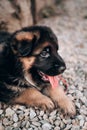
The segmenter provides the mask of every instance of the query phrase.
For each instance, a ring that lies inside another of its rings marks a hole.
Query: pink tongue
[[[49,80],[52,87],[53,88],[59,87],[58,86],[58,76],[47,76],[48,80]]]

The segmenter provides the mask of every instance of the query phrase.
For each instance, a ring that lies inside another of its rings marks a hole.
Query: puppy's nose
[[[59,68],[59,72],[62,73],[66,68],[66,66],[62,66]]]

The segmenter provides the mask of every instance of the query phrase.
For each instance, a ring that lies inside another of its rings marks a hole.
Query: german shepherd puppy
[[[65,94],[63,89],[60,86],[57,86],[57,83],[58,82],[56,78],[60,73],[63,73],[66,68],[66,67],[65,63],[61,57],[58,53],[58,42],[57,38],[53,32],[49,27],[43,26],[34,26],[30,27],[27,27],[17,31],[15,33],[11,34],[7,32],[0,32],[0,101],[5,103],[12,104],[22,104],[30,106],[36,106],[40,108],[51,110],[58,106],[60,106],[65,112],[70,114],[73,115],[75,114],[75,108],[72,102]],[[56,86],[58,87],[52,88],[55,86]]]

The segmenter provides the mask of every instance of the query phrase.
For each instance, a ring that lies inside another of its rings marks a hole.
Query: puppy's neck
[[[36,85],[34,81],[32,81],[32,76],[26,72],[24,76],[24,77],[29,84],[35,87],[36,87]]]

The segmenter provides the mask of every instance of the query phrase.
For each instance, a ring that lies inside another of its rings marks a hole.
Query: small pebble
[[[63,130],[70,130],[72,126],[72,123],[71,125],[67,125],[65,129]]]
[[[83,118],[81,121],[80,119],[80,126],[82,126],[83,128],[84,122]]]
[[[87,100],[86,98],[85,105],[87,108]]]
[[[26,128],[29,128],[30,124],[30,122],[28,120],[26,123]]]
[[[41,125],[39,122],[32,122],[32,124],[38,127]]]
[[[81,107],[80,103],[76,102],[76,105],[79,109]]]
[[[28,128],[28,130],[33,130],[33,128]]]
[[[9,119],[8,118],[4,118],[3,120],[3,124],[6,126],[9,125]]]
[[[60,122],[61,121],[57,120],[53,123],[57,126],[59,126]]]
[[[13,115],[13,121],[16,122],[18,121],[18,117],[16,113]]]
[[[57,126],[53,129],[56,130],[60,130],[60,127]]]
[[[6,111],[6,116],[11,116],[15,113],[14,110],[10,109],[12,108],[7,108]]]
[[[51,130],[51,125],[48,123],[46,123],[42,125],[42,129],[45,130]]]
[[[52,117],[56,115],[57,111],[58,110],[54,110],[54,111],[50,113],[50,117],[51,115]]]
[[[87,91],[84,91],[84,95],[87,99]]]
[[[3,110],[0,110],[0,116],[3,112]]]
[[[40,112],[40,116],[43,116],[44,115],[44,111],[41,110]]]
[[[7,130],[12,130],[12,127],[8,126],[4,129]]]
[[[30,119],[32,120],[36,115],[35,111],[32,109],[30,109]]]

